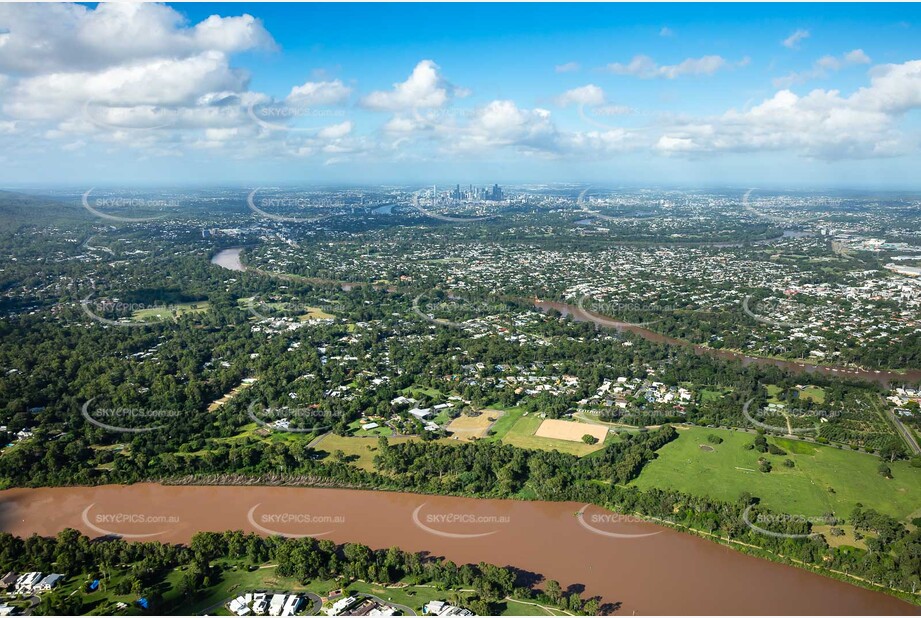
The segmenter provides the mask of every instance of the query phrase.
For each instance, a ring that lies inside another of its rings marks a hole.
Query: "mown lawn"
[[[521,448],[540,450],[554,450],[578,456],[584,456],[599,450],[609,441],[615,439],[609,433],[605,441],[593,445],[577,442],[552,438],[538,437],[534,435],[544,419],[537,415],[532,414],[527,416],[520,416],[516,421],[506,432],[501,442]]]
[[[820,516],[829,511],[847,518],[858,503],[904,520],[921,515],[921,469],[913,468],[905,460],[890,464],[894,479],[887,480],[877,472],[880,459],[871,455],[842,450],[832,447],[775,438],[768,439],[787,451],[787,455],[764,454],[743,448],[754,441],[754,434],[696,427],[679,429],[679,437],[658,451],[658,458],[647,465],[633,484],[641,488],[671,488],[695,495],[702,495],[724,500],[736,500],[745,491],[757,496],[772,510],[795,515]],[[758,472],[758,458],[763,456],[772,461],[773,469],[770,473]],[[712,444],[706,439],[710,433],[723,438],[723,444]],[[783,461],[789,458],[795,462],[793,469],[782,466]],[[712,447],[712,453],[701,449],[700,444]]]

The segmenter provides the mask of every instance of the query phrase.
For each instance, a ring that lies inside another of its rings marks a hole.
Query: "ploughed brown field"
[[[583,598],[598,595],[619,615],[648,614],[920,614],[919,608],[894,598],[795,568],[751,557],[695,536],[617,516],[592,506],[584,509],[582,504],[458,498],[390,492],[276,487],[199,487],[140,484],[124,486],[13,489],[0,492],[0,529],[19,535],[52,535],[69,526],[96,538],[110,533],[129,539],[187,543],[196,531],[239,529],[265,534],[308,535],[340,542],[360,542],[375,548],[397,546],[410,551],[423,551],[461,563],[484,561],[523,569],[525,578],[535,582],[547,577],[580,591]]]

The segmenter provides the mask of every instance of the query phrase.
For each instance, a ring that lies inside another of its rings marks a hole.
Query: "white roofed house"
[[[48,575],[36,584],[35,590],[42,592],[43,591],[49,591],[56,587],[65,577],[63,574],[52,573]]]
[[[250,609],[248,606],[244,597],[240,596],[230,601],[228,605],[229,610],[233,613],[239,616],[243,616],[250,613]]]
[[[19,576],[14,587],[17,593],[30,593],[33,591],[33,587],[41,581],[42,577],[42,572],[29,572]]]
[[[281,616],[294,616],[301,604],[301,597],[297,595],[290,595],[287,600],[282,611]]]
[[[269,608],[269,615],[274,616],[280,616],[284,606],[286,598],[286,595],[282,594],[276,594],[272,596]]]

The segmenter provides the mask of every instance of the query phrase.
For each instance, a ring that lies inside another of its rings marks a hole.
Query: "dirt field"
[[[597,439],[599,443],[603,443],[607,435],[607,428],[603,426],[553,419],[546,419],[542,423],[534,435],[539,437],[552,438],[576,442],[581,442],[583,436],[587,434],[591,435]]]
[[[491,410],[484,410],[480,415],[471,417],[471,416],[462,415],[452,420],[446,429],[459,439],[466,440],[485,437],[489,429],[495,421],[505,413],[503,411]]]

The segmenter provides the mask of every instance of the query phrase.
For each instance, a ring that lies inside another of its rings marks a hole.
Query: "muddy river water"
[[[19,535],[52,535],[69,526],[92,536],[117,535],[129,540],[188,541],[196,531],[240,529],[261,534],[308,535],[340,542],[360,542],[375,548],[397,546],[410,551],[423,551],[461,563],[484,561],[520,569],[535,582],[542,578],[557,579],[564,587],[577,586],[584,598],[599,595],[605,603],[619,604],[617,614],[919,614],[919,608],[894,598],[799,569],[751,557],[709,541],[649,523],[628,520],[594,507],[573,503],[537,502],[460,498],[387,492],[310,488],[238,486],[172,486],[139,484],[124,486],[16,489],[0,491],[0,529]]]

